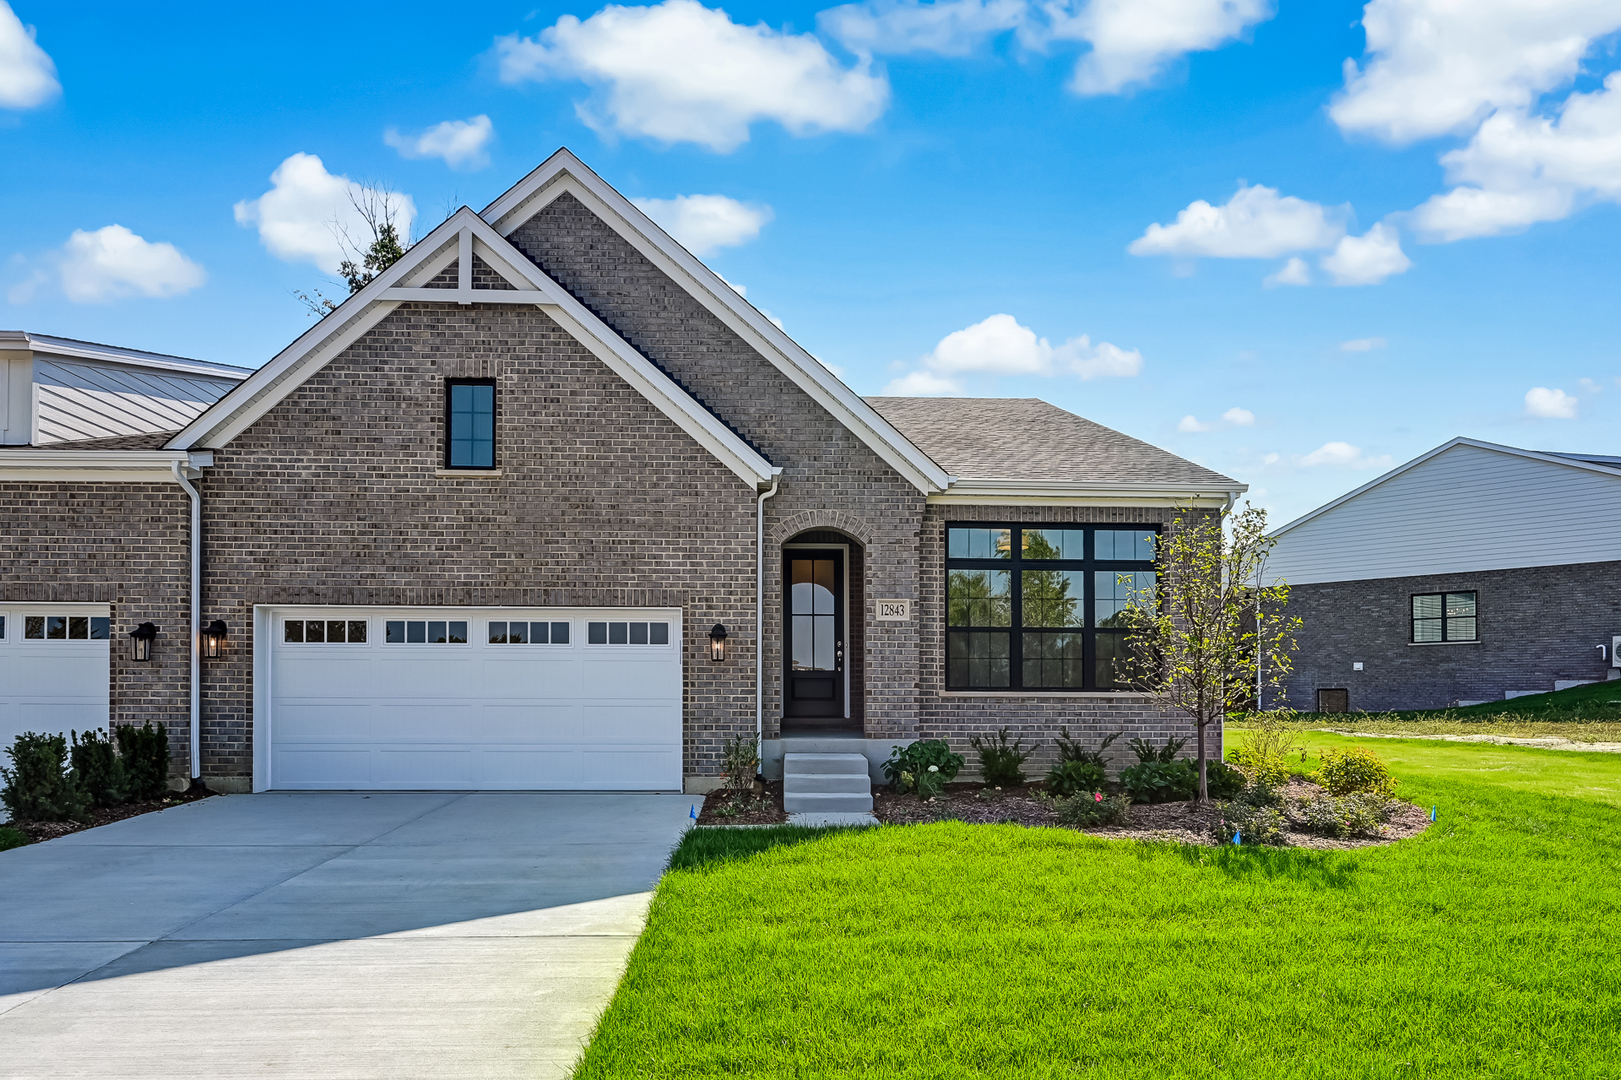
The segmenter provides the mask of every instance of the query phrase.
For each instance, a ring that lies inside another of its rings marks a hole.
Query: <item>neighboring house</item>
[[[1265,574],[1290,583],[1289,611],[1304,620],[1285,699],[1293,709],[1326,711],[1431,708],[1509,698],[1617,676],[1613,652],[1621,627],[1621,457],[1530,451],[1458,437],[1277,530]]]
[[[1121,582],[1150,572],[1151,539],[1183,506],[1219,510],[1244,489],[1232,480],[1038,401],[862,399],[594,173],[563,150],[480,213],[461,208],[375,280],[155,449],[106,454],[66,449],[0,450],[0,610],[10,613],[2,648],[23,659],[76,619],[106,619],[112,636],[106,713],[114,723],[162,721],[197,775],[219,789],[317,788],[713,789],[727,739],[762,733],[771,760],[795,734],[825,737],[878,759],[895,743],[938,736],[965,750],[969,734],[1007,726],[1050,747],[1060,724],[1083,738],[1122,729],[1157,740],[1185,725],[1112,682]],[[156,627],[148,661],[134,658],[142,624]]]

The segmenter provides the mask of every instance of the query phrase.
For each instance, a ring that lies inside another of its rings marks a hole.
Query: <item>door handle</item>
[[[835,662],[835,671],[842,671],[843,655],[843,646],[842,641],[836,641]]]

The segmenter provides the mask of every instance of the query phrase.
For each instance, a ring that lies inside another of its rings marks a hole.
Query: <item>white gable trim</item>
[[[1448,450],[1458,446],[1467,446],[1600,474],[1621,477],[1621,468],[1608,467],[1574,459],[1492,443],[1465,437],[1457,437],[1408,462],[1272,531],[1271,536],[1278,537],[1356,498],[1366,492],[1425,463]]]
[[[480,215],[506,237],[561,195],[572,194],[657,267],[683,287],[708,310],[843,424],[876,454],[926,495],[942,491],[950,484],[948,474],[827,369],[630,202],[565,149],[559,151],[486,208]]]
[[[1228,509],[1248,487],[1244,485],[1205,487],[1184,484],[1098,481],[1090,482],[967,478],[952,477],[949,490],[927,497],[930,505],[966,504],[1135,506]]]
[[[170,449],[225,446],[404,302],[453,303],[523,303],[540,308],[746,483],[759,490],[781,472],[687,394],[568,293],[530,263],[484,220],[464,206],[354,296],[175,436],[168,445]],[[472,257],[475,253],[514,288],[508,290],[472,288]],[[423,287],[454,260],[459,260],[456,289]],[[353,304],[351,317],[337,322]]]

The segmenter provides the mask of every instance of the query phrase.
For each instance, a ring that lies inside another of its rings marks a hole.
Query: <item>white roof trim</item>
[[[506,236],[565,192],[580,200],[627,241],[836,418],[887,463],[925,493],[944,491],[950,481],[945,471],[820,363],[629,201],[564,148],[485,208],[481,216]]]
[[[700,405],[567,292],[527,260],[483,219],[464,206],[347,302],[177,434],[168,445],[171,449],[226,445],[405,301],[459,304],[494,302],[534,304],[545,312],[746,483],[756,488],[769,485],[780,471]],[[515,288],[508,290],[472,288],[471,260],[462,258],[456,289],[421,287],[456,259],[474,253]],[[353,305],[353,314],[332,326]]]
[[[48,356],[98,361],[120,365],[164,370],[240,381],[252,374],[252,369],[124,348],[30,333],[25,331],[0,331],[0,350],[28,351]]]
[[[1610,467],[1549,453],[1527,450],[1465,437],[1457,437],[1397,467],[1359,487],[1303,515],[1272,531],[1270,536],[1277,537],[1331,510],[1457,446],[1468,446],[1600,474],[1621,477],[1621,467]]]
[[[117,450],[0,450],[0,481],[33,482],[116,482],[125,483],[176,482],[173,465],[179,463],[188,479],[201,476],[200,467],[212,464],[212,455],[178,450],[121,451]]]
[[[1228,506],[1248,489],[1248,485],[1217,486],[1170,483],[1111,481],[1085,482],[952,477],[946,492],[931,495],[928,500],[932,504],[1001,503],[1066,503],[1070,504],[1129,503],[1136,505],[1173,506],[1177,505]]]

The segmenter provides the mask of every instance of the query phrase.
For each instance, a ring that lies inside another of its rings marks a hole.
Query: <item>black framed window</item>
[[[1003,689],[1016,691],[1125,689],[1119,662],[1127,656],[1125,609],[1153,592],[1156,582],[1153,560],[1157,536],[1156,527],[947,524],[946,684],[949,689]]]
[[[446,382],[446,468],[491,469],[495,467],[495,433],[496,409],[494,380],[451,379]]]
[[[1434,643],[1478,640],[1477,592],[1420,593],[1411,596],[1411,642],[1416,643]]]

